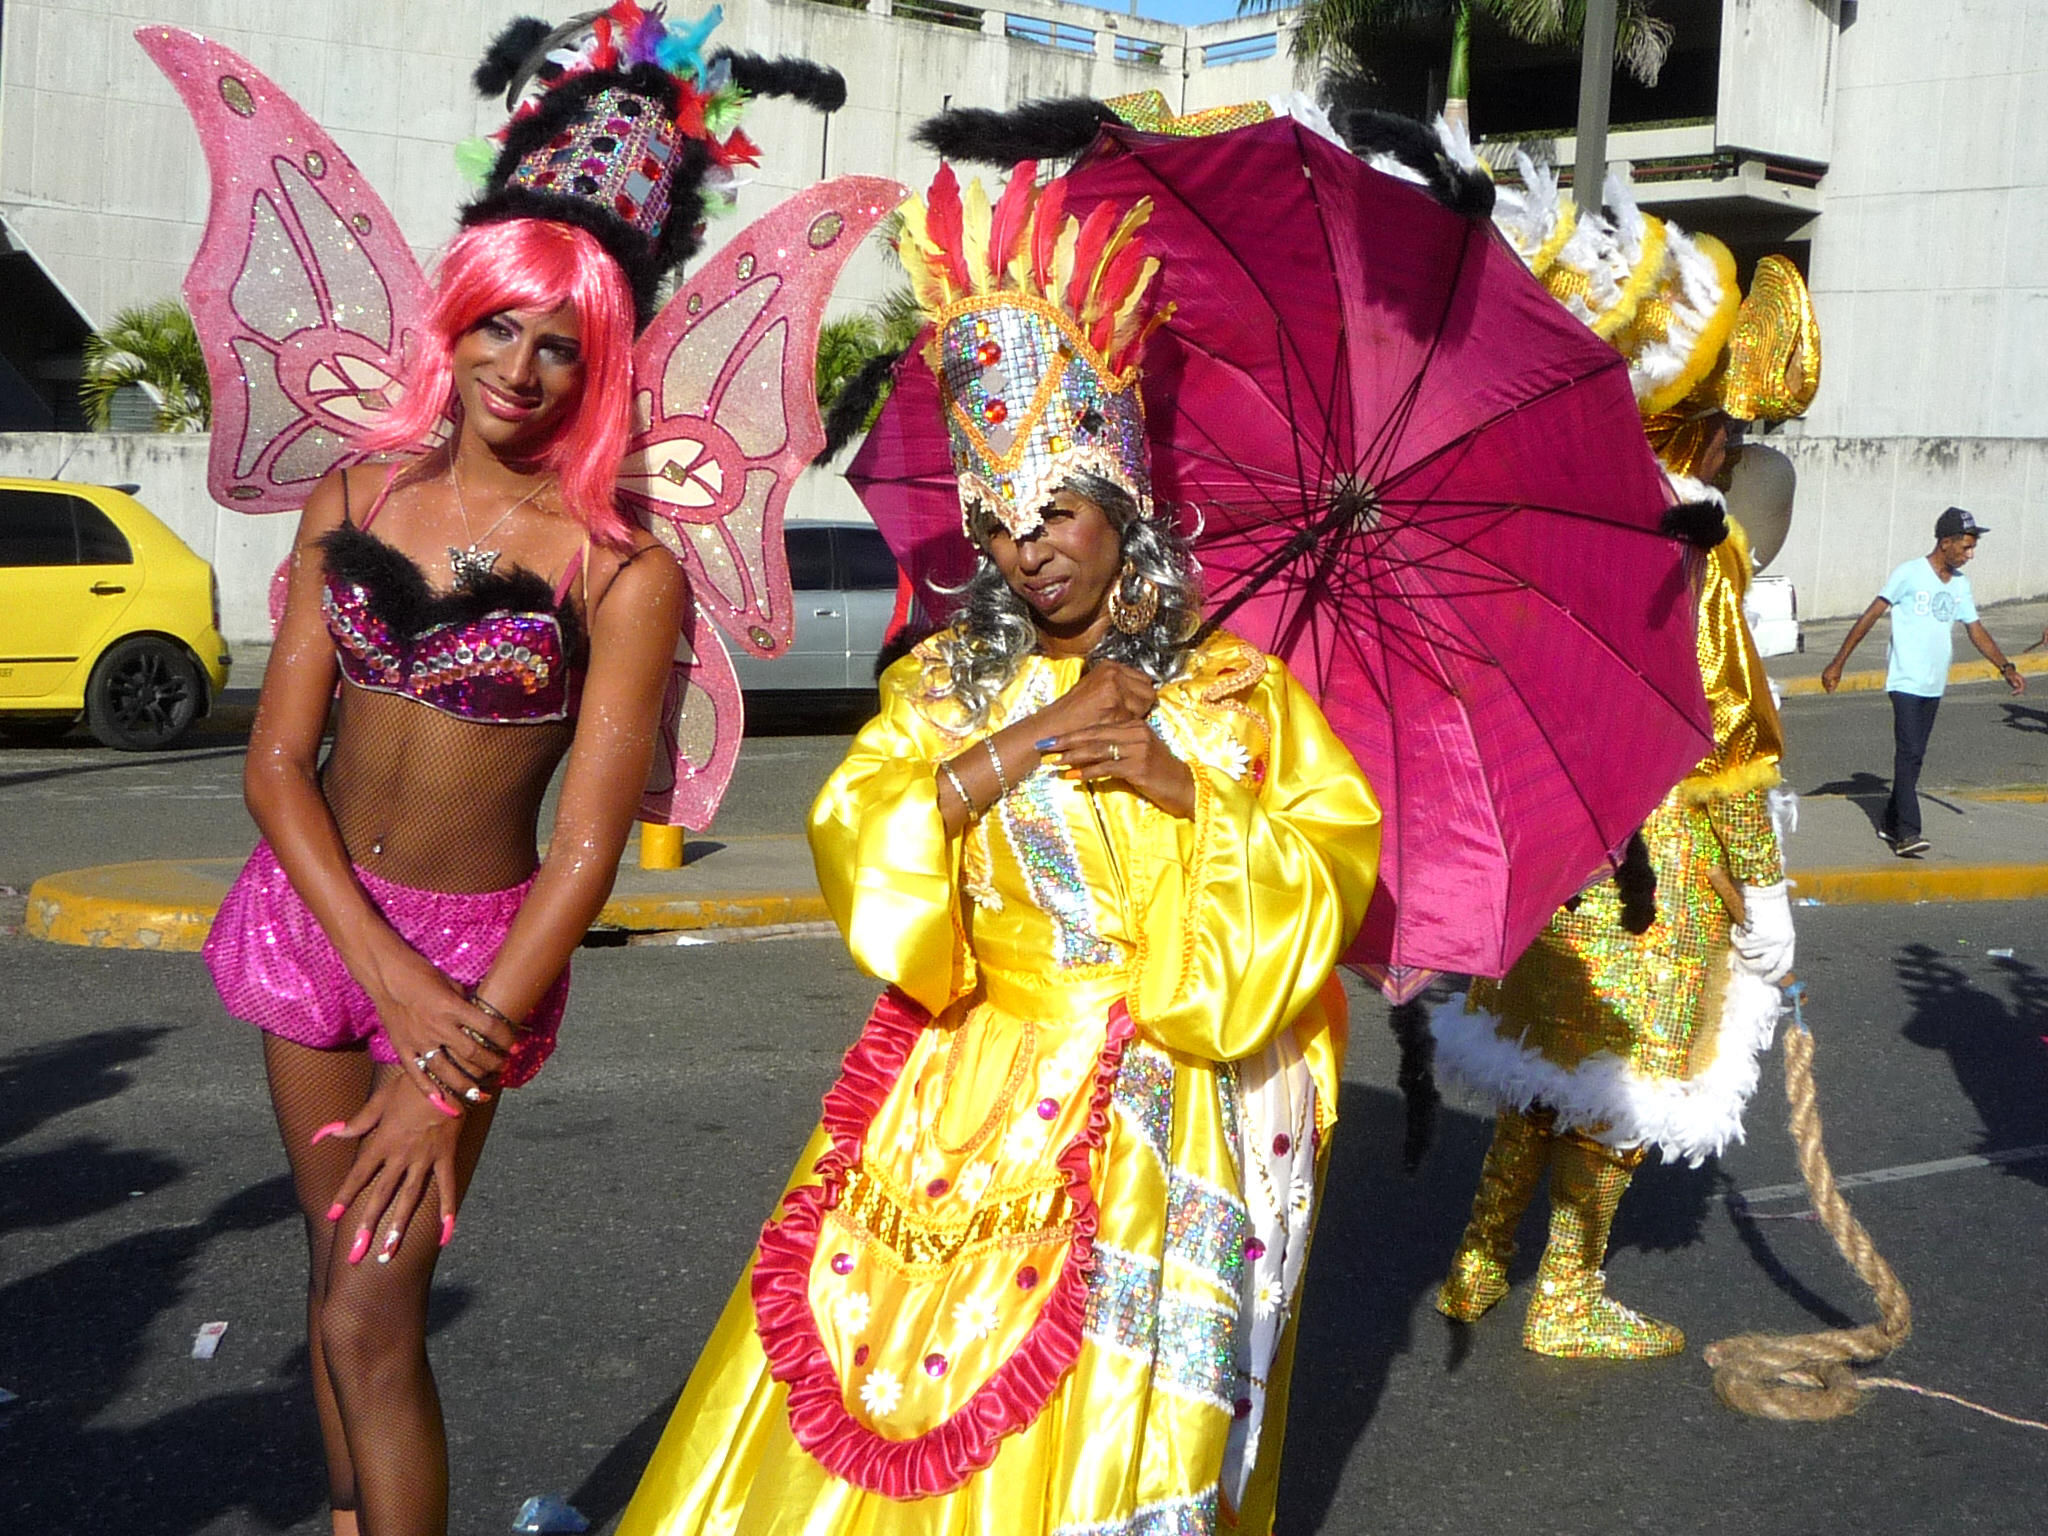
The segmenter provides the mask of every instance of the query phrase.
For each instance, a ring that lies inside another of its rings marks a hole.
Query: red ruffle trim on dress
[[[931,1015],[893,987],[881,997],[823,1104],[823,1124],[832,1144],[812,1169],[820,1182],[792,1190],[763,1230],[751,1284],[757,1330],[773,1378],[787,1385],[790,1429],[800,1445],[834,1475],[869,1492],[901,1500],[950,1493],[993,1460],[1002,1438],[1033,1423],[1079,1356],[1099,1213],[1090,1180],[1091,1155],[1104,1143],[1122,1051],[1136,1030],[1121,1000],[1111,1008],[1106,1043],[1100,1053],[1085,1127],[1058,1156],[1073,1208],[1074,1238],[1053,1286],[1020,1346],[952,1416],[922,1435],[906,1440],[887,1439],[852,1417],[809,1306],[809,1279],[824,1214],[837,1203],[848,1171],[858,1164],[863,1136],[897,1080]]]

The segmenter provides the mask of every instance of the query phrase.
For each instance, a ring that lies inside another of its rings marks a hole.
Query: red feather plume
[[[1103,201],[1091,212],[1081,227],[1075,249],[1073,272],[1064,306],[1071,315],[1079,316],[1099,259],[1120,218],[1120,212],[1111,202]]]
[[[972,290],[964,255],[964,218],[958,181],[950,165],[943,163],[927,195],[926,232],[943,256],[946,270],[959,293],[964,294]]]
[[[1064,223],[1067,182],[1063,177],[1051,181],[1043,190],[1038,200],[1033,231],[1032,268],[1035,288],[1045,294],[1049,282],[1053,255]]]
[[[992,215],[989,248],[990,277],[1000,283],[1005,270],[1017,251],[1029,222],[1036,191],[1035,184],[1036,162],[1026,160],[1013,168],[1009,182]]]

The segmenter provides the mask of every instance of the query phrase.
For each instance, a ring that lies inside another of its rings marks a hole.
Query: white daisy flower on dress
[[[978,1340],[992,1334],[1000,1324],[1000,1312],[995,1302],[987,1297],[973,1296],[962,1300],[953,1308],[952,1319],[958,1334],[964,1340]]]
[[[851,1292],[838,1299],[834,1307],[835,1316],[841,1328],[849,1333],[857,1334],[867,1326],[872,1311],[869,1297],[863,1292]]]
[[[986,1190],[993,1176],[993,1165],[979,1161],[962,1172],[955,1186],[956,1192],[967,1202],[971,1204],[978,1201]]]
[[[867,1375],[860,1389],[860,1401],[871,1415],[879,1417],[892,1413],[901,1402],[903,1394],[901,1383],[893,1373],[884,1369],[876,1369]]]
[[[1306,1216],[1311,1208],[1314,1196],[1313,1182],[1306,1178],[1296,1178],[1291,1185],[1289,1199],[1290,1212],[1296,1216]]]
[[[1255,1307],[1260,1318],[1270,1318],[1280,1312],[1284,1299],[1279,1279],[1270,1277],[1260,1282],[1255,1292]]]
[[[1218,747],[1217,755],[1220,760],[1217,766],[1233,780],[1242,780],[1250,769],[1250,754],[1242,743],[1231,737],[1225,737]]]

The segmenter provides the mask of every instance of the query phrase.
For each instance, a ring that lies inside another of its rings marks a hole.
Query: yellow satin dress
[[[1270,1532],[1296,1305],[1344,1050],[1343,998],[1331,970],[1362,920],[1378,864],[1379,809],[1355,761],[1284,666],[1229,636],[1201,646],[1186,677],[1162,689],[1151,724],[1194,773],[1196,814],[1179,820],[1115,783],[1084,786],[1044,767],[951,839],[937,809],[936,763],[1051,702],[1079,679],[1079,660],[1030,657],[977,730],[960,730],[929,691],[938,660],[921,651],[883,676],[882,705],[814,805],[810,833],[822,890],[858,964],[889,986],[826,1099],[821,1123],[693,1374],[619,1529],[622,1536],[1095,1536]]]

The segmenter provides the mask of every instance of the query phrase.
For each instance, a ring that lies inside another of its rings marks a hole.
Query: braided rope
[[[1803,989],[1795,982],[1787,989],[1794,1003],[1795,1025],[1785,1035],[1785,1072],[1791,1134],[1813,1206],[1839,1251],[1877,1299],[1880,1321],[1859,1327],[1792,1335],[1745,1334],[1718,1341],[1705,1351],[1717,1396],[1729,1407],[1755,1416],[1785,1421],[1814,1421],[1846,1416],[1862,1405],[1866,1387],[1881,1383],[1856,1377],[1850,1364],[1881,1360],[1904,1342],[1911,1332],[1911,1305],[1906,1291],[1839,1190],[1824,1147],[1812,1067],[1815,1042],[1803,1019]]]

